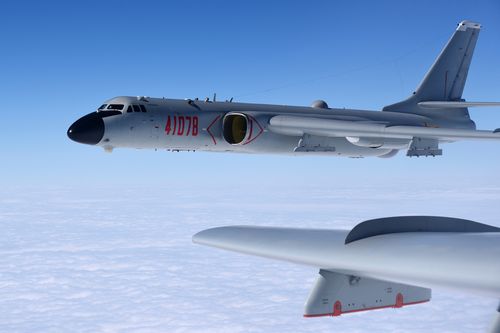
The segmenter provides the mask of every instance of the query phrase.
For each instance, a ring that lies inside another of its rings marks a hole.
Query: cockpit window
[[[137,105],[133,105],[134,112],[141,112],[140,107]]]
[[[107,104],[105,104],[101,105],[98,109],[98,110],[102,110],[106,108]]]
[[[124,106],[123,104],[111,104],[109,105],[108,105],[107,109],[110,110],[123,110]]]
[[[106,110],[102,112],[100,112],[100,117],[103,118],[117,115],[121,115],[122,113],[121,111],[113,110]]]
[[[139,105],[142,112],[146,112],[146,109],[144,105],[141,104]]]
[[[130,104],[127,109],[128,114],[129,113],[133,112],[132,107]]]

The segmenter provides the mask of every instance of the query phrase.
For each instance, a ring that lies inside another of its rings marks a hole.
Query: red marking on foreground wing
[[[341,314],[344,314],[359,312],[374,310],[389,308],[399,308],[404,306],[413,305],[429,302],[431,300],[425,300],[421,301],[418,301],[414,302],[404,303],[400,306],[397,306],[398,304],[367,308],[354,310],[341,311]],[[313,314],[309,315],[304,313],[303,317],[308,318],[320,317],[329,316],[339,316],[340,314],[335,314],[335,310],[334,308],[334,312],[330,313],[320,314]]]

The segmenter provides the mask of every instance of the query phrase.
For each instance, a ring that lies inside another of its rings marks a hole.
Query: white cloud
[[[306,319],[302,317],[303,305],[317,274],[316,269],[221,251],[191,244],[191,235],[208,227],[236,224],[248,224],[335,228],[348,228],[366,219],[401,214],[432,214],[471,218],[484,223],[498,224],[496,206],[500,197],[500,190],[495,188],[461,189],[451,188],[429,191],[424,188],[398,189],[384,188],[337,188],[269,189],[257,187],[248,192],[237,189],[125,189],[65,190],[0,193],[0,219],[3,239],[0,245],[0,331],[33,332],[283,332],[366,332],[457,332],[476,332],[486,329],[495,312],[496,300],[435,289],[432,302],[396,310],[391,309],[343,316],[339,318],[322,318]]]

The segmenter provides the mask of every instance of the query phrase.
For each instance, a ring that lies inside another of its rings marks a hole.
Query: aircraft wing
[[[320,268],[320,276],[306,304],[305,316],[338,315],[351,312],[421,303],[430,300],[430,287],[438,286],[456,288],[494,297],[500,297],[500,229],[471,221],[450,218],[425,217],[399,217],[367,221],[360,224],[351,231],[238,226],[215,228],[202,231],[193,236],[193,242],[223,249],[302,264]]]
[[[500,128],[494,131],[478,130],[457,129],[433,127],[403,126],[389,126],[380,123],[357,121],[358,122],[306,117],[278,115],[271,118],[269,122],[269,130],[273,132],[285,135],[300,136],[306,134],[318,136],[335,137],[385,138],[390,139],[412,139],[416,137],[427,139],[433,139],[441,141],[474,140],[500,140]]]

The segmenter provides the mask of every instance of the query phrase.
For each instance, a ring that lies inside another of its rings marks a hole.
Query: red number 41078
[[[198,116],[172,116],[168,115],[167,122],[165,127],[165,131],[167,135],[188,136],[198,136]]]

